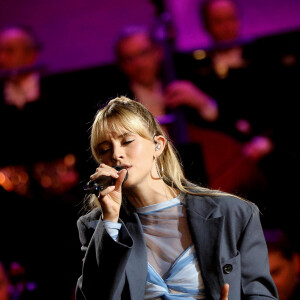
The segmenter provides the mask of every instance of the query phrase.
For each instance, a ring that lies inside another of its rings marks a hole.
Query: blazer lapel
[[[147,259],[146,246],[143,233],[142,226],[140,222],[139,218],[135,212],[132,218],[126,225],[129,232],[133,239],[133,248],[130,256],[129,261],[126,267],[126,274],[128,279],[128,283],[130,288],[131,300],[139,300],[144,298],[144,294],[147,275]]]
[[[220,261],[220,249],[221,239],[224,217],[215,213],[217,206],[215,202],[209,197],[204,197],[186,196],[187,216],[193,241],[196,251],[200,269],[208,295],[214,299],[219,299],[222,285],[224,284],[223,279]]]

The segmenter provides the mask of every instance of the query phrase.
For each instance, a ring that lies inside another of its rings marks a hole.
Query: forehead
[[[118,48],[119,48],[120,55],[121,54],[125,54],[137,51],[137,49],[142,49],[153,46],[152,42],[148,36],[144,33],[141,32],[124,38],[120,40]]]
[[[17,45],[26,44],[30,42],[30,40],[28,36],[25,33],[18,29],[10,29],[3,31],[0,35],[0,43],[3,44]]]
[[[230,13],[233,14],[236,12],[236,8],[233,2],[225,0],[221,0],[217,1],[214,1],[210,4],[209,9],[209,13],[212,14],[221,15],[225,15]]]

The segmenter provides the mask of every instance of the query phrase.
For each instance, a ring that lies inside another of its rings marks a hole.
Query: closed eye
[[[109,148],[105,149],[101,149],[99,150],[99,154],[102,155],[106,153],[111,149]]]
[[[129,144],[135,140],[127,140],[129,141],[124,141],[123,144]]]

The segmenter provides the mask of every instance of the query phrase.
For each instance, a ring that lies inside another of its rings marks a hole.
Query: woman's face
[[[137,187],[143,184],[151,181],[151,174],[156,174],[154,161],[155,149],[155,145],[154,141],[146,139],[134,133],[123,130],[119,132],[108,132],[98,145],[98,152],[103,163],[112,166],[125,166],[128,171],[128,178],[124,184],[125,188]]]

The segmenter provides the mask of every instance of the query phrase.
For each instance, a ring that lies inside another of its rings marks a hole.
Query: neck
[[[143,87],[143,88],[148,90],[151,91],[155,90],[159,84],[159,81],[157,80],[152,80],[154,81],[142,82],[133,82],[132,84],[133,88],[134,86],[138,86]]]
[[[142,207],[152,205],[158,203],[167,201],[172,199],[178,195],[179,191],[175,189],[170,187],[164,183],[162,179],[153,179],[147,186],[143,185],[143,188],[136,186],[126,190],[125,193],[127,197],[131,204],[135,207]]]

